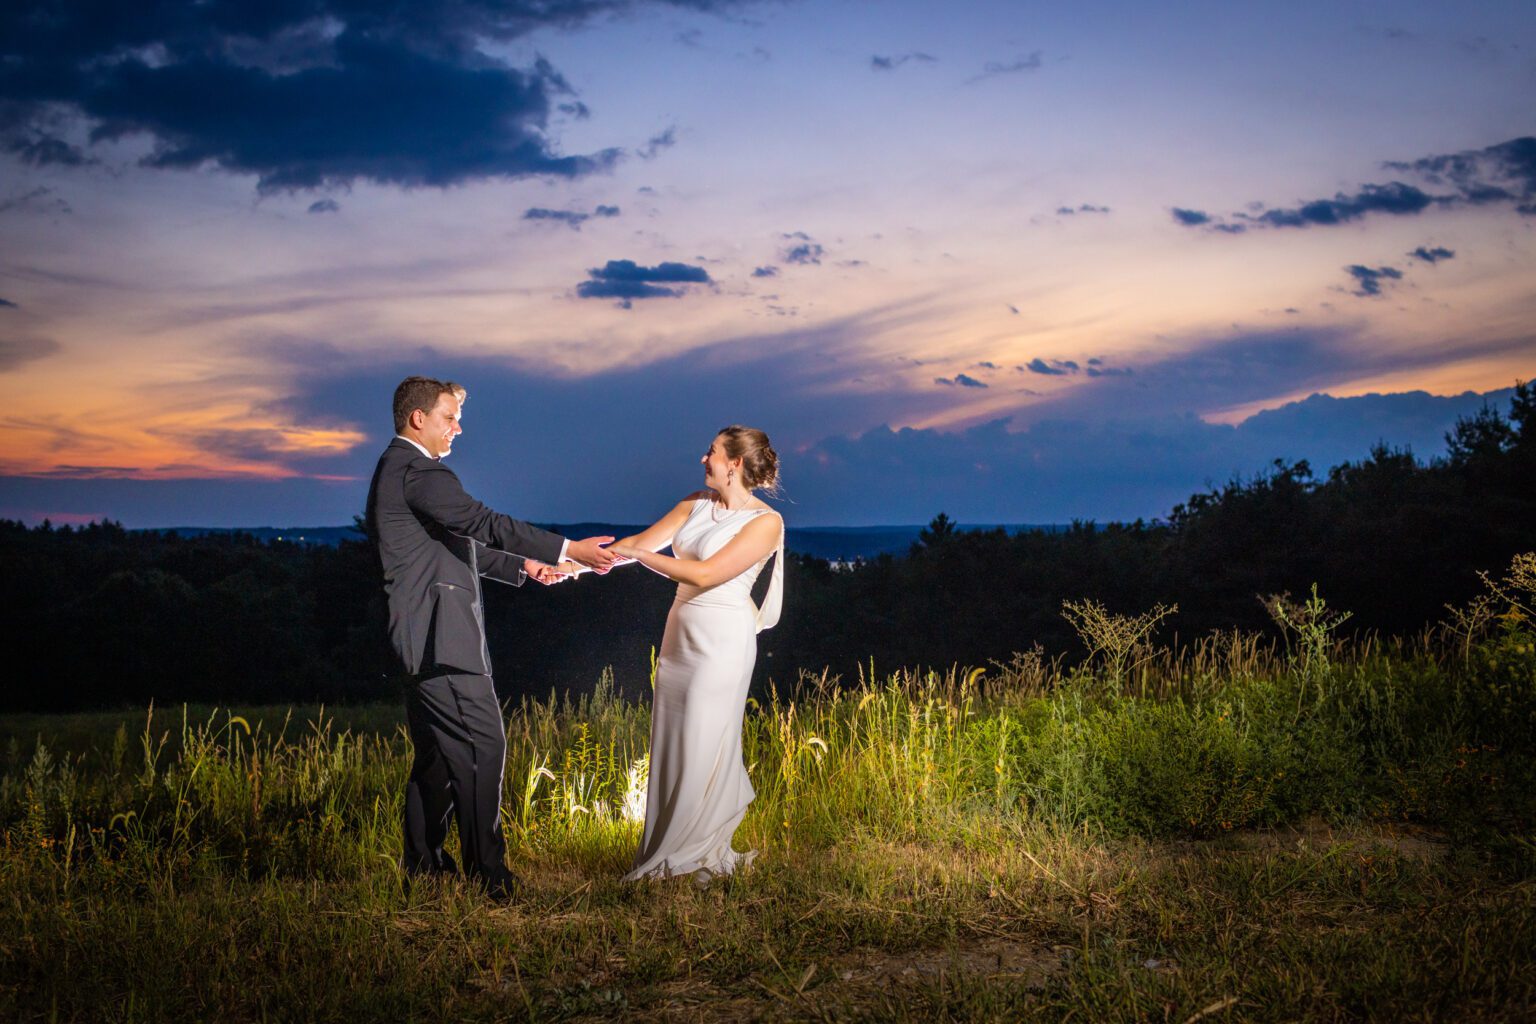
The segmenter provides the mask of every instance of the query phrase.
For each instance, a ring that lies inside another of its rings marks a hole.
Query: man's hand
[[[532,559],[525,559],[524,569],[528,576],[543,585],[549,585],[561,582],[571,577],[555,566]]]
[[[615,563],[617,557],[602,546],[611,542],[616,538],[609,536],[598,536],[570,542],[567,549],[567,557],[587,567],[600,574],[606,573]]]

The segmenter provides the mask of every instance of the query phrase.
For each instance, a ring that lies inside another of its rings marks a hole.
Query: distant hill
[[[904,554],[917,539],[925,525],[890,525],[886,526],[789,528],[786,547],[797,553],[830,560],[847,561],[887,554]],[[135,532],[171,533],[189,537],[210,535],[247,534],[262,542],[280,542],[334,546],[345,540],[358,540],[362,537],[352,526],[318,526],[314,527],[263,527],[240,529],[197,527],[177,527]],[[563,535],[577,538],[595,535],[627,536],[643,529],[641,524],[588,523],[539,524]],[[1058,532],[1069,528],[1061,524],[960,524],[960,530],[989,530],[1001,528],[1012,534],[1031,531]]]

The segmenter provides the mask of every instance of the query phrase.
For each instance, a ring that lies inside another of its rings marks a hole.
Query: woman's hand
[[[574,572],[566,571],[565,567],[573,566],[577,563],[568,562],[552,565],[533,559],[526,559],[524,569],[528,576],[543,585],[549,585],[561,582],[573,576]]]
[[[635,560],[641,554],[642,549],[634,545],[625,543],[621,541],[608,545],[607,550],[620,558],[627,560]]]

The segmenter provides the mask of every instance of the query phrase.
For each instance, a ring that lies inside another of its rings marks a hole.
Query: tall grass
[[[1356,658],[1340,653],[1322,668],[1246,637],[1220,634],[1154,658],[1117,681],[1086,669],[1066,673],[1027,654],[1002,665],[943,673],[900,671],[845,687],[815,676],[749,701],[743,746],[757,794],[739,839],[764,850],[825,847],[854,835],[953,843],[1037,821],[1114,836],[1195,837],[1322,816],[1336,821],[1375,816],[1464,829],[1469,806],[1503,823],[1522,816],[1536,714],[1531,636],[1516,619],[1503,624],[1466,658],[1377,645]],[[9,865],[52,866],[63,878],[90,865],[197,866],[241,876],[358,877],[391,868],[399,847],[400,797],[409,759],[405,729],[381,708],[362,727],[342,726],[322,708],[302,724],[285,715],[182,710],[150,712],[135,733],[120,724],[108,742],[66,754],[51,747],[42,722],[30,746],[11,735],[0,775],[0,811]],[[636,839],[649,728],[648,707],[616,696],[606,676],[589,695],[525,701],[509,713],[505,824],[513,853],[557,857],[616,871]]]
[[[1482,870],[1527,886],[1536,858],[1536,636],[1517,591],[1467,637],[1465,616],[1444,634],[1405,642],[1343,641],[1320,604],[1286,644],[1228,632],[1169,649],[1124,645],[1071,671],[1031,650],[1001,664],[942,672],[868,672],[850,683],[809,676],[749,700],[743,746],[757,794],[736,843],[760,850],[759,866],[739,884],[803,915],[775,928],[830,927],[847,942],[908,946],[970,929],[975,916],[1051,931],[1060,946],[1062,921],[1135,921],[1163,935],[1157,914],[1196,914],[1167,893],[1160,912],[1131,874],[1116,876],[1093,851],[1115,844],[1181,843],[1265,828],[1410,824],[1477,854]],[[453,928],[479,929],[472,892],[411,890],[399,870],[401,802],[410,749],[398,709],[175,709],[149,709],[138,723],[37,718],[7,724],[0,771],[0,916],[22,939],[0,940],[0,1002],[40,1017],[39,993],[87,1018],[105,997],[70,993],[68,971],[32,961],[67,950],[93,964],[96,992],[127,991],[155,1018],[190,1005],[178,986],[202,984],[194,965],[174,979],[101,964],[66,936],[91,934],[131,961],[173,934],[190,956],[209,926],[174,916],[247,906],[254,916],[211,941],[237,945],[220,978],[264,977],[284,964],[290,928],[316,905],[330,907],[325,942],[354,943],[369,966],[345,984],[377,984],[386,1017],[448,995],[376,982],[390,970],[419,978],[414,940],[380,928],[380,915],[417,913],[426,898]],[[660,984],[696,955],[688,928],[704,928],[720,953],[709,970],[743,979],[765,965],[746,908],[723,909],[706,924],[659,923],[616,883],[638,843],[649,728],[648,706],[618,696],[606,675],[589,695],[529,700],[509,709],[504,824],[515,869],[533,882],[545,916],[567,921],[567,947],[621,960],[626,985]],[[455,976],[493,977],[533,1015],[601,1013],[611,995],[562,983],[560,945],[541,935],[522,952],[476,932],[491,948],[455,954]],[[1108,961],[1091,944],[1071,963],[1082,994],[1107,999],[1124,984],[1098,972]],[[924,995],[932,1008],[992,1007],[980,990]],[[206,1001],[255,1018],[277,1006],[214,993]],[[796,980],[786,974],[772,991],[798,1007]],[[1527,898],[1506,928],[1536,927]],[[660,904],[688,919],[699,907],[668,895]],[[668,937],[654,955],[641,948],[644,927]],[[1262,867],[1314,877],[1322,862]],[[1443,884],[1405,868],[1403,886]],[[1142,900],[1141,918],[1110,911]],[[1467,991],[1509,991],[1484,978]],[[344,1004],[307,1003],[317,1018]],[[1356,873],[1340,884],[1376,891]],[[1210,886],[1235,885],[1209,866]],[[1143,1016],[1138,994],[1119,1009]],[[779,933],[763,932],[770,958]],[[117,922],[103,932],[92,914]]]

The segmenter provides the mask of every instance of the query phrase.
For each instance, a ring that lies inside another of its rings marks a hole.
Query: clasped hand
[[[527,575],[543,585],[551,585],[570,579],[586,571],[606,574],[611,568],[634,560],[635,550],[626,545],[612,544],[613,536],[588,538],[570,543],[567,548],[568,559],[553,565],[528,558],[524,566]]]

